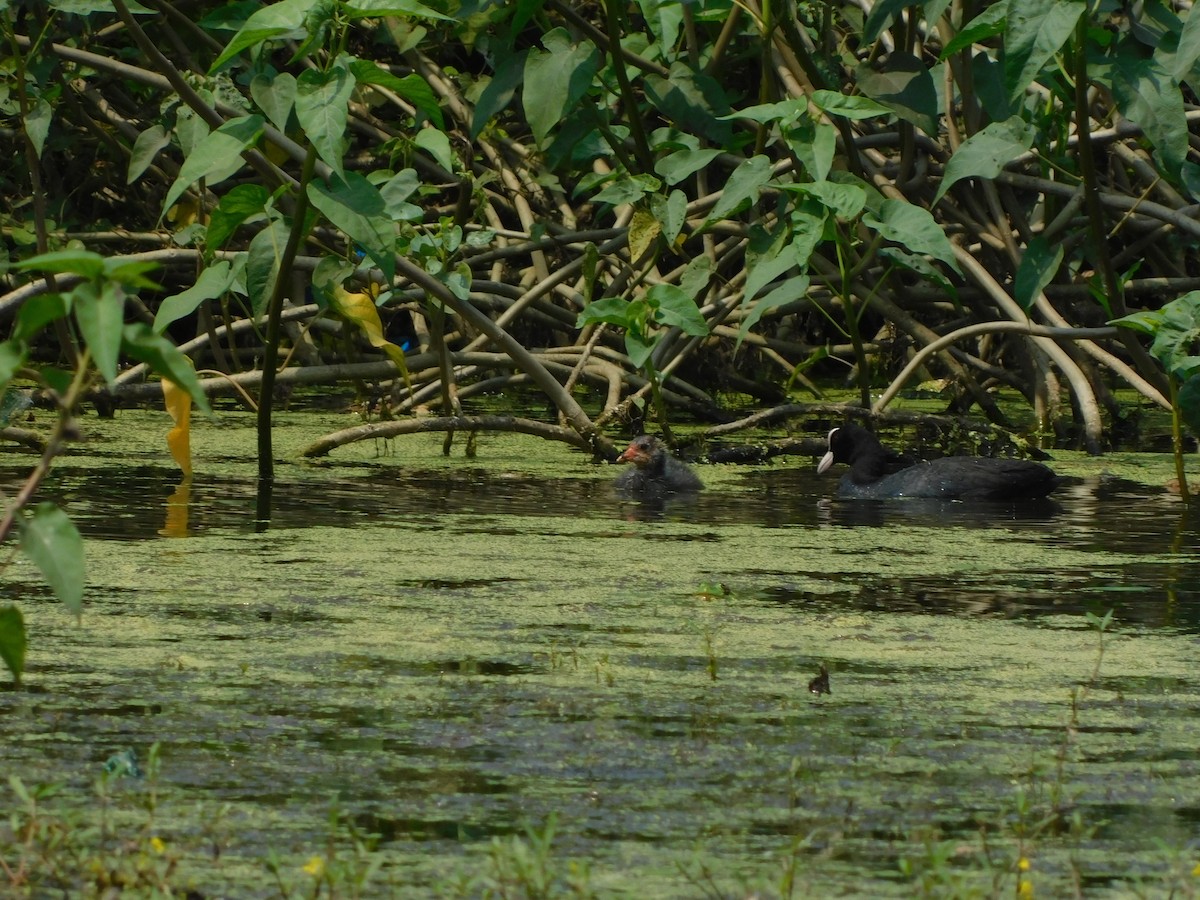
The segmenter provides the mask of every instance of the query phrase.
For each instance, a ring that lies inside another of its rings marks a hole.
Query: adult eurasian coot
[[[891,474],[886,473],[891,456],[873,433],[858,425],[850,423],[832,429],[828,436],[828,451],[819,462],[817,471],[824,474],[835,462],[847,463],[851,467],[839,483],[838,496],[847,499],[925,498],[929,499],[1002,501],[1025,500],[1046,497],[1057,485],[1057,477],[1048,467],[1032,461],[992,458],[956,456],[918,463]]]
[[[671,456],[667,450],[653,435],[643,435],[634,439],[618,458],[618,462],[631,462],[634,466],[617,477],[615,483],[618,490],[631,495],[641,495],[660,496],[672,493],[694,492],[703,488],[703,484],[697,475],[684,463]]]

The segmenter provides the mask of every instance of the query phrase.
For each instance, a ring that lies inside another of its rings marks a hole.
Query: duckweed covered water
[[[1194,893],[1200,813],[1197,529],[1171,496],[1139,482],[1101,474],[1106,462],[1064,455],[1057,467],[1079,476],[1045,506],[973,509],[961,504],[828,504],[836,480],[817,478],[808,459],[762,468],[704,467],[708,489],[693,501],[650,510],[619,500],[609,486],[615,470],[529,437],[481,436],[478,458],[442,457],[440,434],[341,449],[328,461],[282,467],[271,530],[255,533],[252,422],[236,413],[197,427],[197,476],[186,496],[162,449],[160,416],[123,412],[115,423],[90,422],[91,441],[60,462],[45,494],[63,503],[87,539],[90,587],[82,623],[67,615],[20,560],[7,569],[0,589],[24,611],[32,642],[25,685],[0,694],[5,770],[29,784],[62,783],[56,803],[73,811],[77,829],[100,812],[91,785],[114,752],[161,747],[157,777],[113,782],[118,820],[154,836],[178,867],[173,879],[208,896],[270,896],[311,889],[336,858],[354,858],[353,837],[371,835],[369,897],[524,895],[542,876],[550,892],[636,897],[1014,894],[1023,880],[1040,896]],[[276,447],[297,448],[340,423],[304,415],[282,425]],[[815,696],[807,685],[825,663],[833,693]],[[26,459],[4,456],[4,478],[19,479]],[[149,830],[139,809],[152,786],[157,803]],[[0,854],[9,859],[14,838],[0,829]],[[1115,613],[1103,636],[1089,618]]]

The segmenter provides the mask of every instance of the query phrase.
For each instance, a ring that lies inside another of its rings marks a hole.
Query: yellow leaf
[[[662,231],[661,223],[648,211],[639,209],[634,212],[628,231],[628,240],[630,260],[636,262],[653,243]]]
[[[409,377],[404,352],[401,348],[385,338],[383,331],[383,326],[374,301],[370,294],[364,292],[350,293],[339,285],[332,292],[332,307],[335,313],[359,328],[372,346],[383,351],[393,362],[401,372],[407,385]]]
[[[167,444],[174,459],[185,476],[189,478],[192,474],[192,465],[190,447],[190,414],[192,401],[188,392],[168,379],[163,379],[162,384],[165,405],[175,424],[167,435]]]

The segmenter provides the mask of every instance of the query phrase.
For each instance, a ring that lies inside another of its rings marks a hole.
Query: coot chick
[[[674,458],[654,436],[644,434],[634,439],[618,458],[617,462],[632,462],[634,467],[622,473],[614,482],[619,491],[634,496],[661,496],[671,493],[695,492],[703,488],[703,484],[697,475],[684,463]]]
[[[847,499],[921,498],[947,500],[1011,501],[1043,498],[1057,487],[1057,476],[1046,466],[1032,461],[978,457],[949,457],[918,463],[893,474],[887,474],[888,452],[873,433],[858,425],[850,423],[831,430],[828,437],[829,449],[818,465],[818,474],[824,473],[837,461],[851,466],[839,483],[838,496]]]

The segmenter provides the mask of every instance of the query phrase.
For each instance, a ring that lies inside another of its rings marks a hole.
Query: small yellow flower
[[[1200,862],[1192,869],[1192,875],[1195,877],[1200,877]]]
[[[323,874],[324,868],[324,861],[322,857],[313,855],[309,860],[302,870],[315,878],[319,878]]]
[[[1029,871],[1031,867],[1030,861],[1025,857],[1020,857],[1017,863],[1017,867],[1019,871],[1024,872]]]
[[[1034,895],[1032,882],[1027,879],[1020,879],[1018,883],[1017,892],[1018,897],[1025,898],[1032,898]]]
[[[162,855],[166,849],[166,843],[160,838],[155,836],[150,839],[150,845],[155,852]]]

